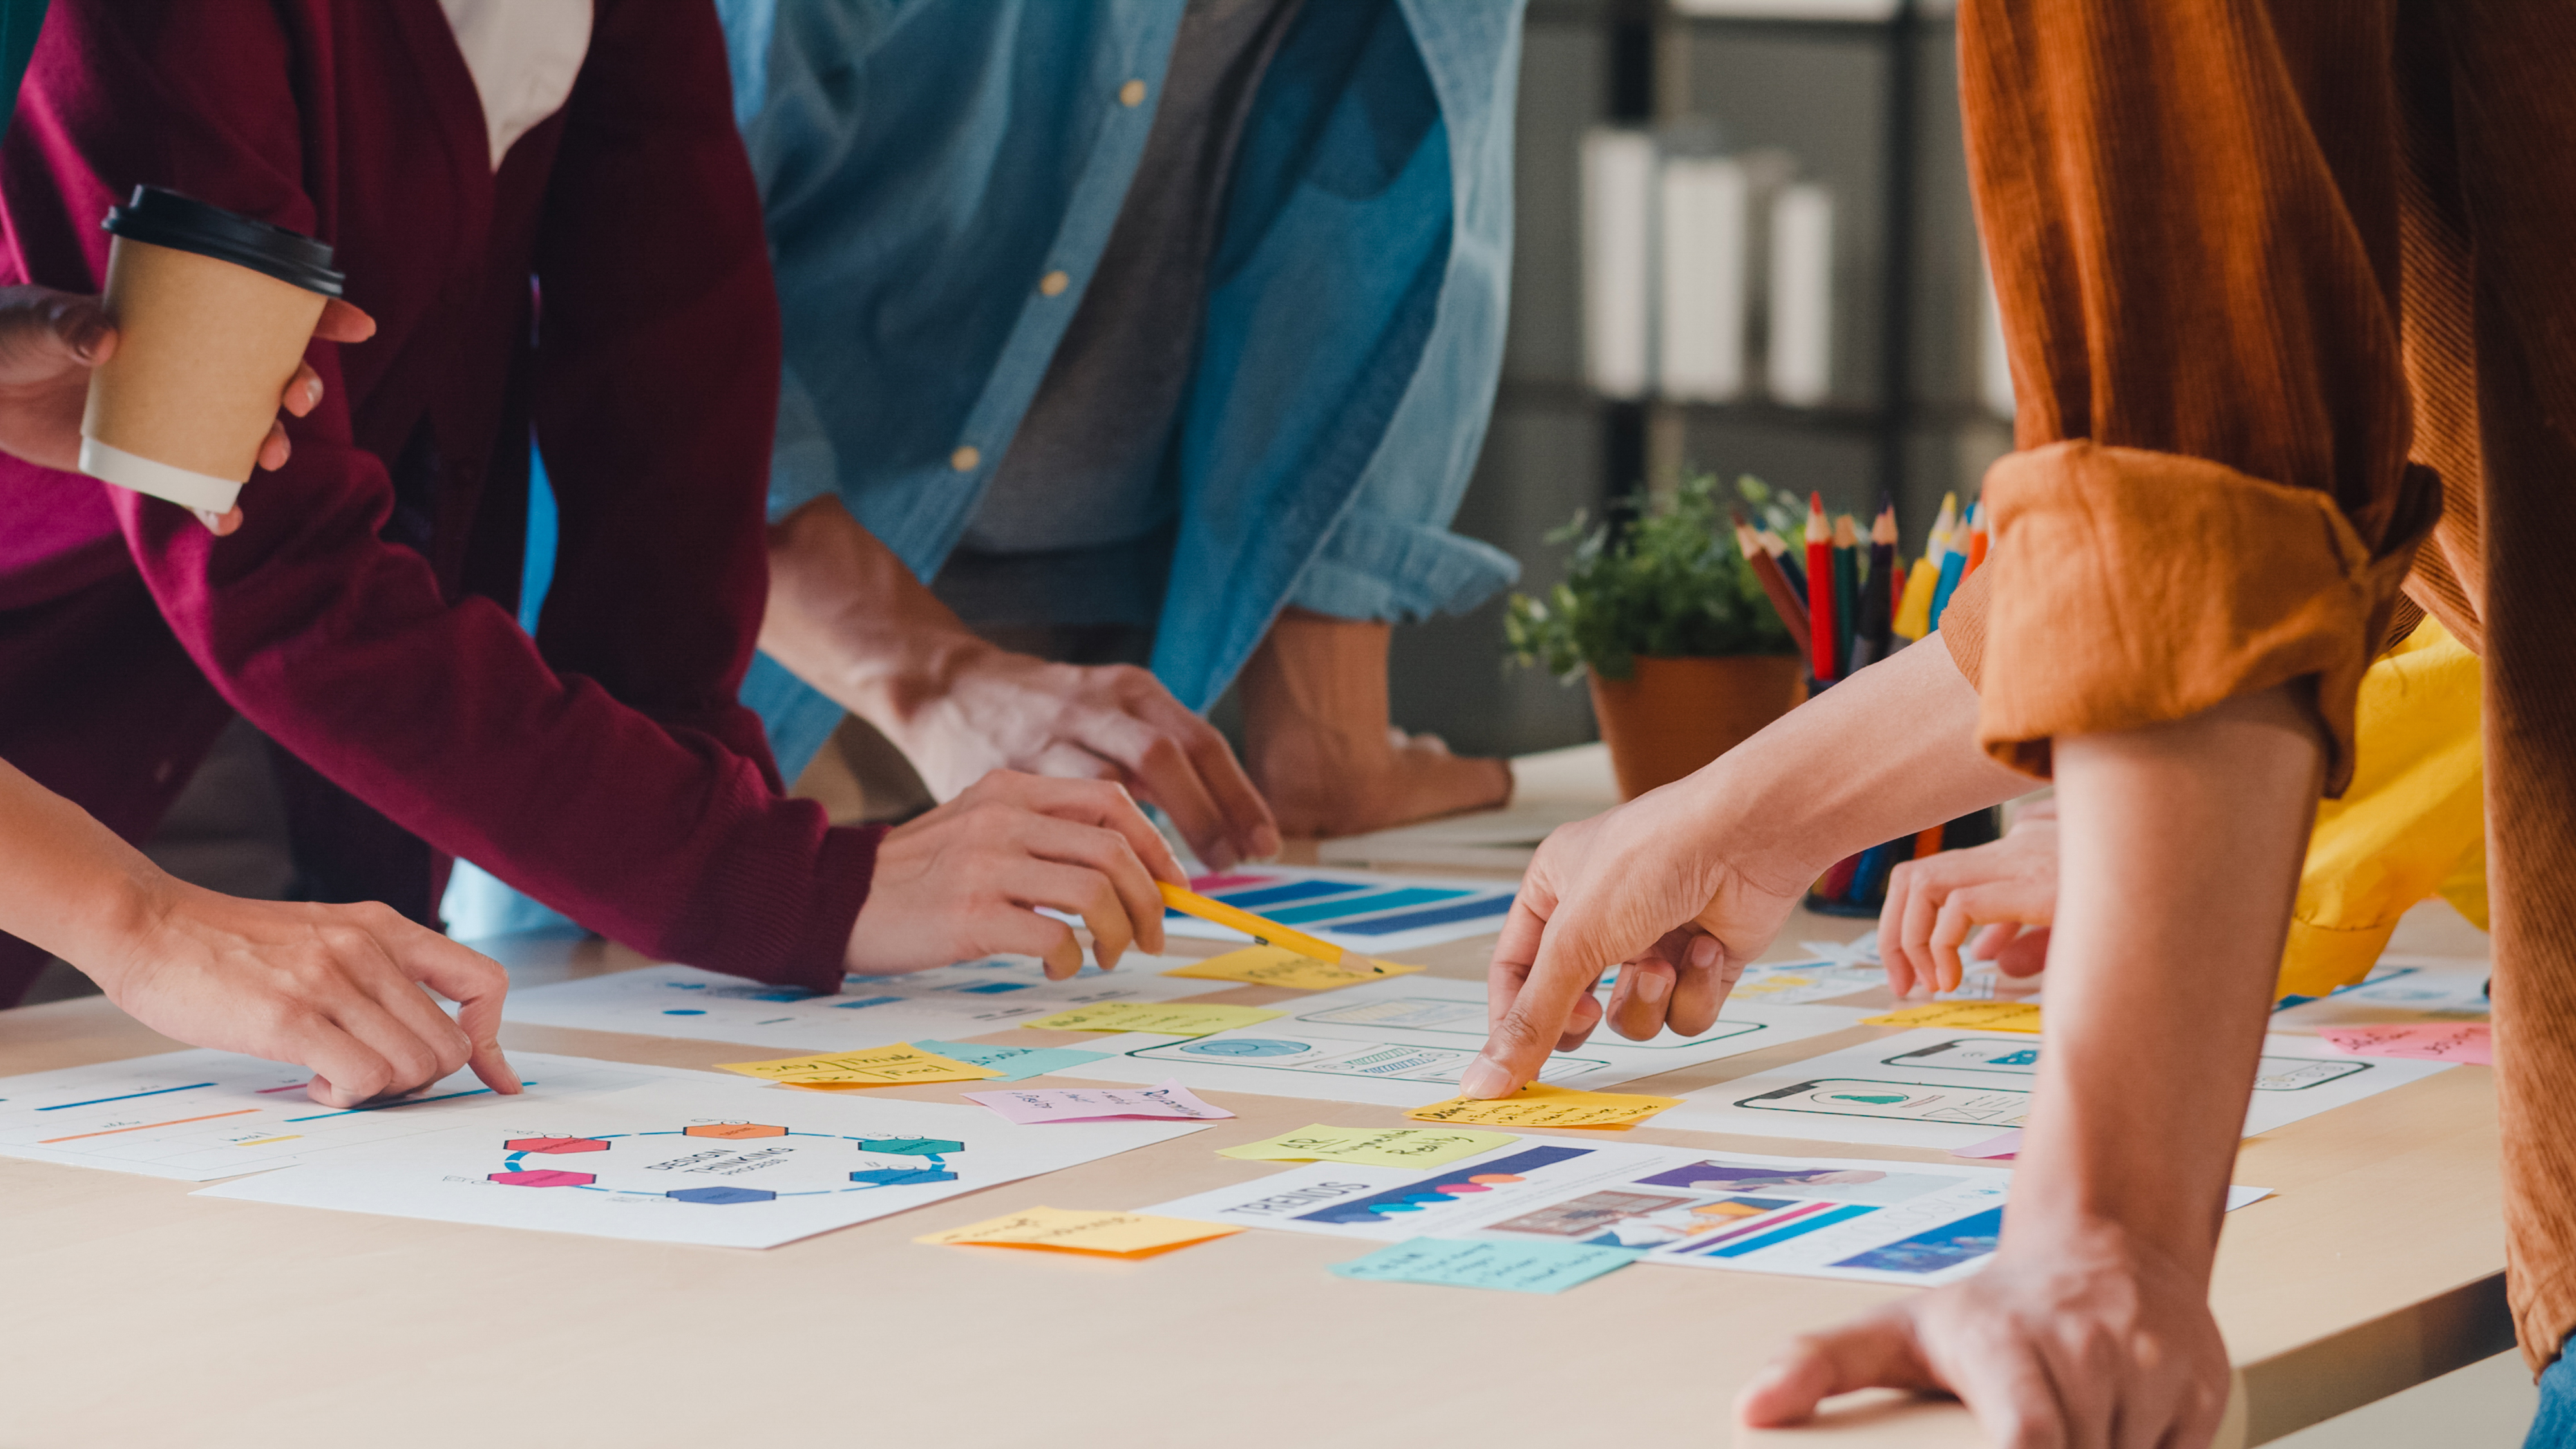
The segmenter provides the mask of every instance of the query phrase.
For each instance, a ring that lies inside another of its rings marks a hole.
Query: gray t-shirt
[[[1152,623],[1159,609],[1177,504],[1165,462],[1181,399],[1196,358],[1206,285],[1230,168],[1255,94],[1301,0],[1190,0],[1175,39],[1152,129],[1098,267],[968,528],[933,586],[970,623]]]

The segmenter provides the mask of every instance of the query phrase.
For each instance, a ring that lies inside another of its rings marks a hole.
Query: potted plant
[[[1582,511],[1548,541],[1575,544],[1566,578],[1542,599],[1516,594],[1510,599],[1505,628],[1510,655],[1519,663],[1544,668],[1569,684],[1586,677],[1623,798],[1633,797],[1695,771],[1786,712],[1801,698],[1803,671],[1792,640],[1734,542],[1720,506],[1715,477],[1687,479],[1672,495],[1654,498],[1625,526],[1592,523]],[[1747,499],[1768,501],[1768,490],[1747,478]]]

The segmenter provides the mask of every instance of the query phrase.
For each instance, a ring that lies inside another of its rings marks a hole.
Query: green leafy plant
[[[1508,655],[1518,663],[1544,669],[1571,684],[1588,668],[1609,680],[1627,679],[1636,657],[1701,657],[1793,654],[1793,643],[1733,540],[1713,474],[1687,479],[1675,494],[1653,500],[1624,530],[1593,522],[1582,511],[1547,540],[1575,545],[1565,581],[1540,598],[1512,595],[1505,620]],[[1745,478],[1737,489],[1764,517],[1786,508],[1757,480]]]

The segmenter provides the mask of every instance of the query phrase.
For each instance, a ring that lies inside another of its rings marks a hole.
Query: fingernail
[[[1661,971],[1644,971],[1639,973],[1635,988],[1638,999],[1649,1005],[1659,1004],[1668,995],[1671,983]]]
[[[192,510],[200,519],[210,531],[219,529],[222,521],[222,515],[216,511],[199,508]]]
[[[308,381],[305,390],[309,406],[318,404],[323,394],[323,384],[317,377]]]
[[[1461,1095],[1469,1098],[1492,1099],[1510,1095],[1516,1088],[1513,1076],[1507,1069],[1480,1055],[1462,1073],[1459,1083]]]
[[[1690,963],[1693,968],[1699,970],[1715,969],[1721,953],[1720,945],[1713,936],[1703,936],[1694,940],[1690,948]]]
[[[1275,855],[1282,849],[1282,840],[1275,828],[1264,826],[1255,831],[1253,846],[1249,853],[1255,858],[1267,858]]]

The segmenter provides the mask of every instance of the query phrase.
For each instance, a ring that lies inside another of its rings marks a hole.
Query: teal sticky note
[[[1380,1249],[1362,1258],[1330,1267],[1333,1274],[1354,1279],[1411,1282],[1551,1294],[1634,1263],[1638,1255],[1631,1250],[1576,1244],[1419,1238]]]
[[[1068,1070],[1085,1063],[1102,1059],[1112,1054],[1065,1048],[1037,1048],[956,1042],[914,1041],[915,1047],[973,1065],[992,1069],[1003,1074],[991,1080],[1009,1082],[1058,1071]]]

